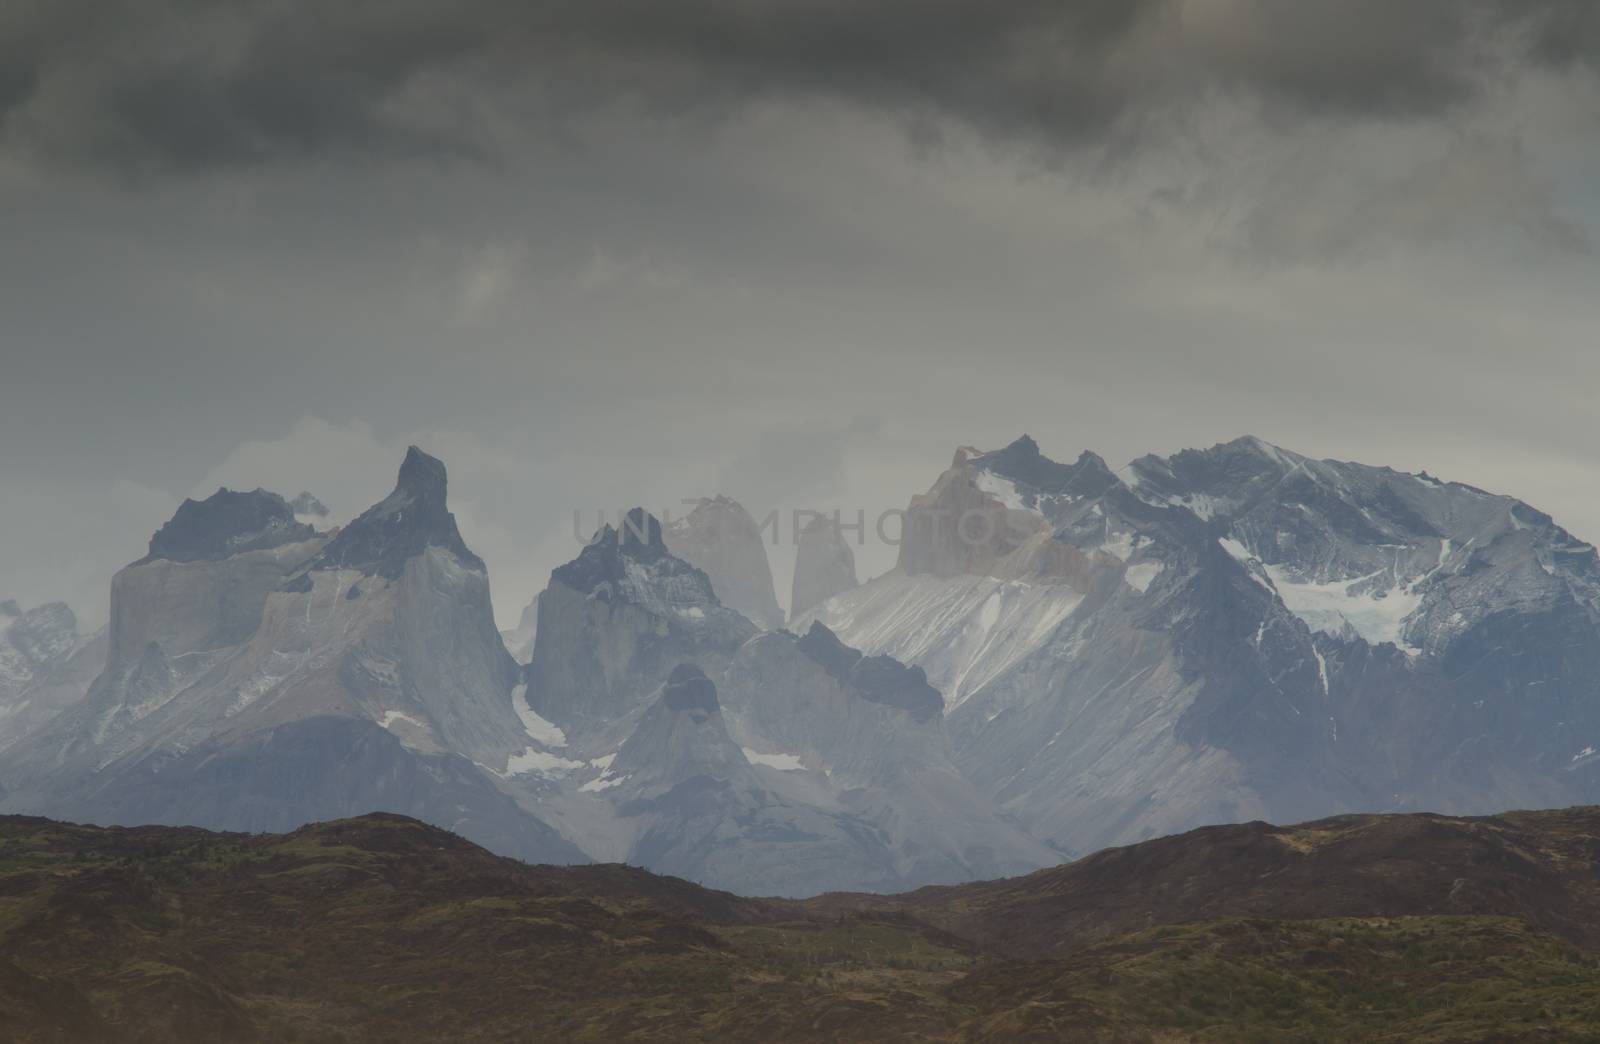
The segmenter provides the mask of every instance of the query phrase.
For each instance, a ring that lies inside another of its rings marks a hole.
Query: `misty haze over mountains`
[[[909,477],[896,567],[859,583],[850,541],[826,517],[804,527],[793,577],[772,576],[760,523],[737,501],[714,497],[666,525],[641,508],[617,519],[556,571],[514,631],[496,630],[487,567],[463,539],[449,507],[446,464],[413,446],[388,496],[341,526],[315,496],[225,490],[184,504],[112,584],[110,625],[84,635],[67,606],[0,604],[0,810],[103,823],[163,823],[270,832],[377,809],[416,816],[507,854],[539,862],[625,861],[749,895],[894,890],[1019,874],[1099,849],[1215,823],[1393,810],[1479,813],[1600,801],[1600,562],[1593,547],[1521,501],[1422,474],[1307,458],[1251,437],[1113,469],[1091,451],[1058,463],[1025,435],[999,450],[958,449],[943,474]]]

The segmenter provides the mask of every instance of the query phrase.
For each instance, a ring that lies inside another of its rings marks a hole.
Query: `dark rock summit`
[[[411,446],[402,464],[395,489],[390,495],[345,527],[310,565],[313,570],[355,569],[367,574],[397,580],[409,560],[432,546],[447,550],[467,566],[483,571],[484,562],[465,545],[447,504],[447,474],[443,462]]]
[[[296,522],[293,507],[279,495],[260,489],[243,492],[220,489],[205,501],[185,500],[171,520],[152,536],[145,561],[165,559],[179,562],[220,560],[242,552],[272,548],[309,539],[315,535],[312,527]]]
[[[637,507],[626,513],[619,527],[604,524],[575,559],[554,570],[551,579],[573,590],[588,593],[605,583],[621,581],[626,574],[625,558],[644,564],[656,564],[671,558],[680,568],[668,567],[670,571],[698,575],[704,582],[707,596],[711,598],[710,583],[704,573],[686,562],[672,558],[663,541],[661,525],[657,519],[642,508]]]
[[[814,622],[797,644],[801,652],[820,665],[847,690],[866,700],[905,710],[917,721],[929,721],[943,712],[943,700],[939,692],[930,685],[922,668],[906,665],[887,655],[866,656],[844,643],[827,627],[819,622]]]
[[[663,688],[662,699],[667,708],[674,711],[698,711],[708,713],[718,713],[720,709],[715,686],[700,669],[692,664],[682,664],[673,670]]]
[[[971,461],[975,466],[1006,478],[1033,493],[1054,496],[1099,496],[1119,483],[1115,475],[1099,455],[1084,450],[1073,465],[1060,464],[1043,455],[1034,439],[1025,434],[1003,449],[977,456]]]

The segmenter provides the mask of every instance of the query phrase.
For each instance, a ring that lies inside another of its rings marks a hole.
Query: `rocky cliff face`
[[[790,616],[796,617],[834,596],[854,588],[858,583],[854,554],[837,525],[832,519],[819,515],[810,519],[802,528],[798,536],[790,602]]]
[[[1301,457],[1252,439],[1135,463],[1119,477],[1089,453],[1070,466],[1048,461],[1027,437],[994,454],[963,450],[927,494],[914,498],[898,569],[808,614],[831,625],[848,644],[921,665],[944,695],[956,763],[983,792],[1065,853],[1076,853],[1204,823],[1265,817],[1296,819],[1352,809],[1431,808],[1465,812],[1593,800],[1598,705],[1590,698],[1600,643],[1595,551],[1525,504],[1428,477]]]
[[[447,509],[444,465],[413,448],[405,458],[395,492],[339,532],[325,536],[293,522],[288,504],[274,494],[219,494],[198,505],[188,502],[152,542],[151,555],[120,572],[113,583],[107,663],[83,702],[51,723],[25,750],[0,762],[10,808],[103,821],[188,822],[225,829],[278,829],[349,810],[365,800],[488,839],[517,839],[511,853],[568,862],[582,855],[518,803],[502,783],[529,742],[511,695],[522,679],[494,627],[483,563],[466,549]],[[352,764],[373,769],[364,781],[349,776]]]
[[[677,557],[699,568],[707,575],[722,604],[741,613],[763,629],[782,625],[784,617],[777,604],[769,561],[757,523],[744,507],[730,498],[720,496],[703,500],[684,518],[678,520],[663,531],[666,547]]]

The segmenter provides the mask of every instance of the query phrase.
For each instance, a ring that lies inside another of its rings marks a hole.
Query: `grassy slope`
[[[109,830],[0,818],[0,1041],[712,1039],[788,1040],[1067,1039],[1150,1040],[1600,1040],[1600,962],[1581,931],[1560,936],[1533,913],[1434,910],[1411,870],[1389,872],[1417,892],[1418,916],[1271,919],[1233,914],[1133,931],[1130,908],[1104,879],[1042,876],[973,889],[931,890],[893,901],[840,897],[800,905],[742,899],[623,867],[527,868],[402,817],[376,816],[307,828],[292,835],[247,837],[180,829]],[[1206,837],[1156,851],[1142,870],[1157,897],[1143,916],[1166,918],[1174,880],[1214,895],[1257,873],[1254,842],[1221,845]],[[1582,841],[1600,813],[1534,827],[1515,823],[1517,845],[1558,855],[1572,880],[1594,879],[1593,854]],[[1094,918],[1072,910],[1075,945],[1058,945],[1048,924],[1033,930],[1033,953],[1007,955],[988,925],[1011,925],[1014,906],[1034,920],[1062,914],[1091,882]],[[1329,840],[1322,825],[1273,841],[1289,861],[1288,879]],[[1414,858],[1454,875],[1449,858],[1482,858],[1452,835]],[[1490,862],[1464,890],[1474,897],[1529,867]],[[1326,880],[1326,902],[1347,914],[1370,885]],[[1208,883],[1189,881],[1192,852],[1212,852]]]

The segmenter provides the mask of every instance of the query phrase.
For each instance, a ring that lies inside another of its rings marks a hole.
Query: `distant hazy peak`
[[[797,544],[789,610],[791,619],[836,595],[856,587],[858,583],[854,554],[834,520],[820,514],[811,518],[800,531]]]
[[[701,499],[688,515],[672,523],[663,534],[667,546],[673,554],[706,572],[722,604],[738,611],[765,629],[781,625],[783,618],[776,599],[770,564],[762,539],[761,527],[740,503],[724,495]]]
[[[323,519],[329,517],[331,513],[327,506],[310,492],[302,491],[290,503],[292,509],[297,517],[312,517]]]

